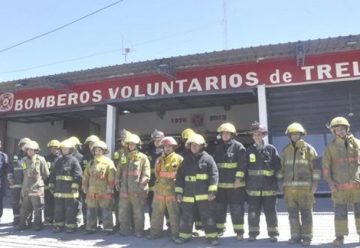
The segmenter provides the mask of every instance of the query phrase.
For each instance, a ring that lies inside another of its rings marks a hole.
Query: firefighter
[[[343,117],[337,117],[331,120],[330,128],[335,137],[333,141],[327,145],[322,161],[324,177],[330,187],[334,204],[335,220],[335,233],[336,237],[333,243],[335,247],[342,246],[344,242],[344,236],[348,234],[348,205],[352,205],[354,212],[357,233],[360,235],[360,195],[359,170],[360,163],[359,159],[360,155],[360,140],[354,137],[350,132],[350,123]]]
[[[93,152],[91,148],[95,142],[100,141],[99,137],[95,135],[89,135],[84,142],[82,163],[80,165],[82,169],[82,171],[84,171],[87,165],[93,161],[94,156]],[[87,212],[86,199],[86,194],[81,190],[80,191],[80,204],[83,221],[83,227],[86,227],[86,222],[87,222],[86,218]],[[79,219],[78,221],[78,225],[80,223]],[[80,215],[79,212],[78,215]],[[77,144],[77,139],[76,142]],[[81,185],[80,188],[81,189]]]
[[[91,150],[92,145],[96,142],[101,140],[100,139],[98,136],[94,135],[90,135],[85,139],[83,149],[83,157],[82,161],[84,165],[85,166],[86,166],[88,162],[92,160],[94,156],[92,151]]]
[[[26,221],[34,210],[34,222],[33,227],[36,232],[42,229],[42,212],[44,204],[44,180],[47,180],[49,176],[49,172],[47,164],[44,157],[37,155],[40,149],[38,143],[35,141],[30,141],[25,144],[24,148],[27,156],[22,159],[23,175],[23,180],[21,192],[22,201],[20,215],[20,221],[17,230],[24,230],[26,227]]]
[[[177,152],[182,156],[183,156],[187,153],[192,153],[188,150],[190,149],[185,145],[187,140],[194,134],[196,133],[193,129],[189,128],[187,128],[183,130],[181,134],[181,141],[178,147]],[[194,220],[195,230],[201,230],[202,228],[202,224],[199,211],[197,210],[199,209],[195,209],[194,216]],[[193,236],[199,236],[199,233],[197,232],[193,232]]]
[[[303,140],[303,136],[307,134],[304,128],[301,124],[295,122],[289,125],[286,130],[285,134],[288,135],[290,142],[284,149],[281,155],[281,164],[282,168],[280,173],[278,174],[278,178],[283,180],[283,184],[284,198],[288,208],[291,236],[288,242],[290,244],[301,243],[305,246],[309,246],[312,238],[313,222],[312,212],[315,201],[314,194],[317,188],[318,182],[320,179],[320,171],[314,168],[314,161],[317,156],[316,150],[309,144]]]
[[[219,181],[216,202],[216,222],[218,231],[220,235],[224,234],[227,209],[229,205],[234,230],[237,240],[243,240],[244,228],[244,207],[246,199],[245,182],[244,172],[246,165],[246,151],[244,146],[239,142],[235,140],[236,133],[236,129],[234,125],[230,123],[223,123],[216,131],[221,135],[221,139],[215,150],[214,157],[219,173]]]
[[[218,170],[214,159],[205,151],[206,143],[204,137],[199,134],[193,134],[187,141],[186,145],[190,147],[190,152],[185,154],[183,162],[177,173],[176,180],[176,186],[175,191],[177,196],[177,200],[180,204],[179,238],[175,239],[175,243],[180,244],[190,240],[192,236],[192,230],[194,218],[194,209],[198,209],[199,211],[206,238],[211,245],[218,245],[218,236],[217,229],[214,217],[214,210],[218,179]]]
[[[149,190],[147,202],[148,203],[149,213],[150,218],[151,218],[152,210],[152,205],[154,194],[153,189],[155,182],[155,169],[156,159],[161,156],[162,152],[163,152],[163,148],[161,144],[161,140],[165,137],[164,132],[163,132],[156,129],[151,133],[151,143],[149,147],[149,151],[147,153],[151,168],[151,175],[149,183]]]
[[[139,151],[138,147],[141,143],[139,136],[135,134],[131,134],[125,141],[128,150],[127,159],[127,163],[122,166],[121,171],[117,180],[117,188],[120,193],[119,209],[120,229],[120,234],[124,236],[129,236],[134,232],[135,236],[139,238],[143,237],[144,233],[144,210],[147,197],[151,170],[150,167],[150,163],[147,156]]]
[[[188,150],[185,145],[187,140],[188,140],[190,136],[191,136],[196,133],[195,132],[194,130],[190,128],[187,128],[183,130],[181,134],[181,141],[178,147],[177,152],[181,155],[183,155],[184,152],[188,151]]]
[[[21,163],[22,158],[26,156],[24,145],[28,142],[30,141],[30,139],[25,137],[25,138],[20,139],[18,146],[19,150],[18,154],[13,156],[12,163],[10,164],[9,171],[7,177],[11,194],[11,199],[13,215],[13,225],[18,227],[20,218],[21,198],[21,190],[23,179],[23,169]]]
[[[163,148],[163,154],[157,160],[155,168],[156,181],[154,188],[154,199],[152,204],[153,212],[151,219],[151,226],[149,239],[153,239],[161,237],[163,226],[164,215],[167,209],[170,222],[171,231],[173,239],[178,238],[179,226],[179,208],[175,194],[175,185],[176,173],[183,160],[183,157],[174,152],[178,144],[173,137],[164,137],[161,141],[161,145]]]
[[[80,151],[82,148],[82,144],[80,140],[75,136],[73,136],[68,139],[68,140],[72,142],[75,146],[74,153],[73,151],[73,156],[78,160],[81,166],[83,166],[83,163],[84,155],[80,153]]]
[[[87,211],[87,217],[86,230],[88,234],[96,233],[98,219],[100,214],[103,225],[103,229],[107,235],[113,234],[113,219],[112,215],[113,193],[115,182],[116,169],[113,161],[105,156],[109,151],[105,142],[101,141],[98,141],[93,144],[92,149],[94,153],[94,160],[87,165],[83,176],[82,187],[83,191],[86,195]]]
[[[73,143],[69,140],[63,140],[59,146],[61,150],[62,157],[57,160],[50,176],[50,180],[49,188],[51,192],[53,192],[55,200],[55,206],[54,225],[53,232],[57,233],[63,231],[65,227],[67,233],[72,233],[76,231],[77,227],[76,219],[79,201],[79,189],[82,176],[82,169],[77,159],[72,156],[73,150],[75,149]]]
[[[45,182],[45,196],[44,215],[45,219],[44,223],[45,225],[54,223],[53,222],[54,216],[54,197],[52,193],[50,192],[49,187],[49,182],[47,179]],[[46,156],[45,157],[49,170],[50,176],[52,172],[53,171],[55,162],[59,159],[61,155],[59,150],[60,146],[60,142],[57,140],[53,139],[48,142],[47,146],[50,150],[50,154]]]
[[[82,145],[82,144],[79,139],[75,136],[73,136],[68,139],[71,143],[72,141],[75,147],[74,151],[72,155],[77,159],[81,166],[83,171],[85,170],[84,157],[80,152]],[[82,227],[86,227],[86,219],[87,213],[82,210],[84,205],[86,205],[86,203],[81,197],[80,195],[79,198],[80,203],[78,207],[77,222],[77,223],[80,227],[81,223],[83,223]],[[84,207],[86,210],[86,206]]]
[[[132,134],[127,130],[125,129],[122,129],[118,138],[118,149],[114,152],[113,156],[113,160],[116,167],[117,168],[116,173],[116,178],[119,178],[120,173],[123,166],[126,165],[127,161],[127,151],[125,141],[127,137]],[[114,191],[114,198],[113,211],[115,214],[115,221],[114,231],[116,232],[120,230],[119,209],[119,191],[118,191],[115,186]]]
[[[8,170],[9,160],[7,154],[1,151],[2,146],[2,142],[0,139],[0,218],[2,217],[3,213],[3,198],[6,191],[5,187],[6,183],[5,182],[6,174]]]
[[[278,175],[281,169],[280,158],[278,152],[274,146],[269,144],[265,144],[263,140],[268,133],[267,129],[255,121],[252,125],[250,130],[255,144],[246,149],[246,156],[247,160],[245,174],[246,189],[248,197],[247,200],[249,207],[248,212],[249,234],[249,241],[255,241],[257,236],[259,235],[259,225],[261,210],[263,209],[266,219],[268,234],[271,242],[277,242],[278,230],[278,225],[276,209],[277,197],[277,189],[278,185],[276,176]]]

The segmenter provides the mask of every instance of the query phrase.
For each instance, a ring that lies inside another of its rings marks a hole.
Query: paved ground
[[[82,231],[72,234],[60,233],[62,234],[53,234],[50,227],[46,227],[45,229],[39,232],[28,230],[21,232],[16,231],[10,224],[12,217],[11,209],[5,208],[0,227],[0,247],[22,247],[45,247],[73,248],[102,247],[145,247],[154,248],[177,247],[206,247],[208,246],[204,239],[202,232],[200,238],[195,238],[190,242],[180,246],[172,243],[169,237],[165,237],[158,240],[149,241],[145,239],[140,239],[133,237],[125,238],[116,234],[109,236],[105,236],[100,233],[91,235],[87,235]],[[267,241],[266,229],[263,216],[261,220],[261,234],[258,241],[251,243],[244,241],[240,242],[235,240],[233,231],[231,229],[231,224],[227,225],[227,230],[224,236],[220,240],[220,247],[289,247],[286,242],[289,237],[289,232],[288,215],[283,211],[284,207],[283,203],[280,199],[279,204],[279,223],[280,233],[279,242],[274,244]],[[332,247],[331,242],[334,239],[333,214],[327,210],[331,209],[331,203],[330,199],[318,199],[314,215],[314,237],[312,245],[316,247]],[[354,221],[354,217],[352,213],[349,219],[350,234],[345,240],[346,245],[343,247],[360,247],[357,242],[359,237],[355,234]],[[150,226],[147,218],[146,227]],[[295,245],[291,247],[302,247],[299,245]],[[230,218],[227,222],[230,223]]]

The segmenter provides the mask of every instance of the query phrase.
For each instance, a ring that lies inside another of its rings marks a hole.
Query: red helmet
[[[165,137],[161,140],[161,144],[162,146],[167,145],[176,146],[178,145],[177,141],[172,137],[169,136]]]

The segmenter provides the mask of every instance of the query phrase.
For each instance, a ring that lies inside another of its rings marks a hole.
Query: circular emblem
[[[12,93],[4,93],[0,95],[0,112],[4,112],[9,111],[13,108],[14,100],[14,94]]]
[[[193,115],[192,118],[192,124],[197,127],[202,126],[204,121],[203,115],[199,114],[195,114],[197,115]]]

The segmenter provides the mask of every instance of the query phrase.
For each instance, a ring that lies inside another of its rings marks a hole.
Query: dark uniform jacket
[[[219,182],[218,187],[228,189],[234,188],[234,183],[235,179],[239,179],[242,183],[242,187],[246,186],[245,185],[245,178],[246,156],[246,151],[244,146],[239,142],[233,139],[227,143],[220,141],[216,148],[214,155],[214,158],[217,164],[217,167],[219,171]]]
[[[208,200],[208,194],[213,193],[215,194],[217,190],[218,178],[219,176],[215,161],[207,152],[203,151],[198,154],[186,153],[184,155],[184,159],[182,165],[178,170],[176,178],[175,189],[176,194],[183,196],[183,202],[192,203],[199,201]]]
[[[255,144],[247,148],[246,155],[247,159],[246,168],[246,188],[248,195],[253,196],[267,196],[276,195],[277,187],[277,176],[281,169],[280,157],[276,149],[273,145],[266,144],[260,149],[257,148]]]

